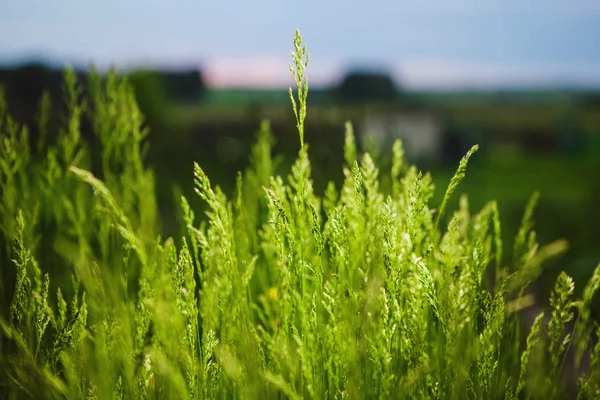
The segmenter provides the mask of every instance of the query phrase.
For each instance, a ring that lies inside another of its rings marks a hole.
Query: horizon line
[[[600,65],[587,65],[568,63],[518,65],[439,59],[414,58],[385,62],[321,62],[311,60],[307,73],[309,86],[322,89],[334,86],[348,73],[359,70],[388,73],[400,89],[408,90],[441,91],[541,90],[600,90]],[[288,60],[281,58],[268,57],[224,58],[207,58],[203,61],[164,59],[140,59],[117,63],[102,63],[84,62],[80,59],[54,57],[40,54],[36,56],[30,53],[15,57],[0,56],[0,68],[38,64],[59,70],[70,64],[76,70],[86,70],[93,66],[102,72],[114,67],[118,71],[131,71],[147,69],[161,71],[175,71],[196,70],[201,71],[206,85],[212,89],[285,90],[295,85],[288,69]]]

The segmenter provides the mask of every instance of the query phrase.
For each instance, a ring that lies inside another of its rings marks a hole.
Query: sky
[[[183,67],[202,67],[209,84],[220,87],[277,87],[290,85],[290,79],[287,67],[295,29],[299,28],[311,55],[308,75],[311,85],[325,85],[339,80],[349,68],[382,68],[392,74],[400,85],[410,88],[478,88],[524,86],[573,86],[600,89],[600,0],[477,0],[422,0],[418,1],[378,0],[211,0],[176,0],[172,1],[140,0],[0,0],[0,65],[36,58],[61,64],[86,65],[92,63],[98,67],[132,68],[142,66]]]

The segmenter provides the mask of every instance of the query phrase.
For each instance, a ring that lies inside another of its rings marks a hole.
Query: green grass
[[[361,399],[370,398],[563,398],[577,395],[584,400],[600,396],[600,329],[590,313],[591,301],[600,284],[600,266],[576,299],[573,279],[563,272],[557,278],[548,309],[535,311],[533,326],[524,317],[533,306],[528,287],[538,278],[546,261],[566,250],[562,240],[540,246],[533,230],[535,195],[526,207],[521,225],[512,244],[504,243],[499,207],[493,200],[474,213],[464,196],[454,211],[452,198],[465,174],[475,147],[463,158],[443,197],[433,206],[433,179],[405,161],[401,141],[394,144],[390,171],[380,171],[369,153],[358,154],[349,122],[346,127],[344,182],[338,187],[331,183],[321,197],[313,191],[308,143],[303,142],[306,107],[308,54],[297,32],[291,71],[296,80],[299,98],[290,93],[300,141],[298,155],[287,176],[273,176],[272,137],[268,123],[263,123],[250,157],[250,167],[238,176],[237,187],[230,199],[195,163],[193,173],[195,191],[206,204],[206,217],[197,218],[187,198],[181,197],[182,233],[176,239],[160,237],[152,172],[144,166],[145,129],[128,82],[112,73],[103,78],[93,72],[86,93],[66,69],[64,93],[66,108],[63,126],[56,137],[48,134],[48,116],[61,110],[43,102],[38,129],[49,147],[30,146],[26,131],[6,114],[6,105],[0,100],[1,260],[3,264],[0,305],[0,397],[9,399],[32,398],[116,399],[133,398]],[[96,136],[92,143],[82,140],[80,121],[89,121]],[[385,192],[380,184],[385,178],[392,183]]]

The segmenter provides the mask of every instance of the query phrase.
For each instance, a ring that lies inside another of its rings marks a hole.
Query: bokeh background
[[[344,121],[351,120],[361,147],[372,152],[384,168],[389,163],[390,143],[397,137],[403,138],[408,160],[433,173],[438,204],[461,156],[476,142],[481,146],[459,191],[468,194],[473,209],[479,209],[487,200],[498,199],[507,249],[515,235],[528,197],[537,189],[541,195],[535,222],[542,244],[564,237],[570,244],[567,254],[549,264],[538,289],[545,291],[560,269],[566,269],[576,280],[588,278],[600,259],[600,26],[600,3],[596,0],[469,1],[453,0],[406,2],[379,0],[360,2],[303,0],[294,2],[271,0],[243,1],[105,1],[101,2],[10,0],[0,2],[0,84],[4,86],[12,115],[33,127],[38,103],[45,89],[59,103],[62,67],[70,64],[83,79],[90,65],[103,72],[112,67],[129,76],[150,128],[148,162],[156,173],[159,204],[165,235],[178,233],[176,197],[180,191],[192,196],[192,162],[198,161],[214,182],[230,192],[237,171],[245,169],[260,121],[269,118],[276,140],[276,152],[281,155],[280,171],[284,174],[299,147],[287,91],[292,82],[287,66],[295,28],[299,27],[311,54],[308,76],[310,86],[307,134],[316,188],[322,191],[329,180],[341,182]]]

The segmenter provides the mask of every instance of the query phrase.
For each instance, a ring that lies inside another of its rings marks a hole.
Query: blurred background
[[[351,120],[361,148],[371,151],[386,168],[394,138],[403,138],[408,160],[433,174],[438,205],[459,160],[474,143],[481,145],[459,191],[468,194],[474,212],[491,198],[499,201],[507,250],[516,232],[527,200],[536,189],[542,194],[536,214],[538,237],[542,245],[560,237],[569,241],[569,252],[549,265],[540,288],[553,281],[559,269],[566,269],[576,280],[588,278],[600,259],[600,25],[600,3],[596,0],[558,0],[506,1],[430,0],[409,3],[386,0],[355,2],[305,0],[291,3],[273,0],[206,2],[179,0],[170,2],[107,0],[102,2],[10,0],[0,2],[0,84],[4,86],[11,112],[16,119],[33,126],[40,97],[45,89],[59,102],[62,68],[69,64],[83,76],[91,65],[104,72],[111,66],[130,77],[151,131],[148,163],[156,172],[158,197],[165,235],[177,234],[177,194],[180,190],[192,197],[192,162],[198,161],[213,181],[231,192],[237,171],[245,169],[261,120],[269,118],[276,140],[275,151],[283,156],[279,171],[284,175],[300,147],[287,91],[292,82],[287,66],[295,27],[299,27],[312,58],[307,73],[310,87],[306,139],[309,144],[316,189],[322,191],[330,179],[339,183],[342,177],[344,121]]]

